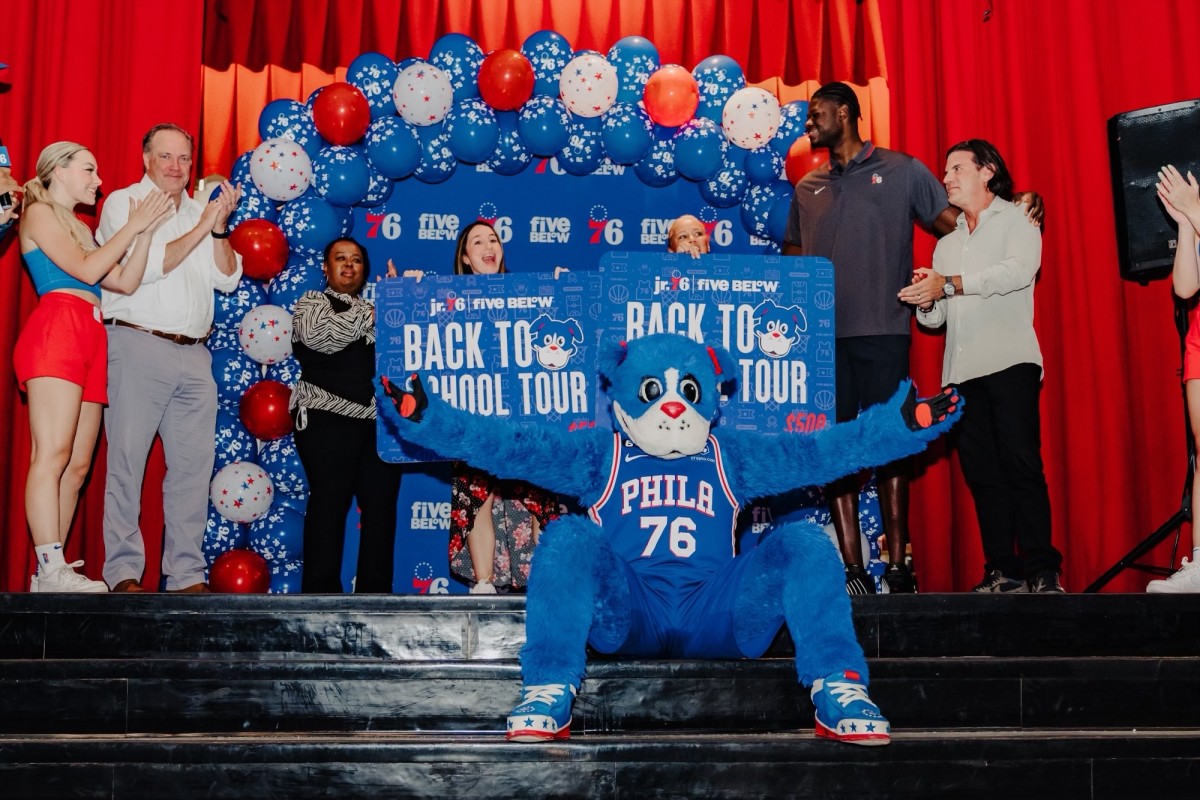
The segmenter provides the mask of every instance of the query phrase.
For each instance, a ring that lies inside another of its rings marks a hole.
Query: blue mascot
[[[873,407],[854,420],[808,435],[766,435],[714,427],[724,386],[735,378],[730,354],[675,334],[654,334],[624,344],[601,356],[600,375],[611,400],[618,431],[532,432],[502,420],[473,416],[426,394],[416,374],[402,388],[383,377],[377,404],[386,425],[400,438],[504,478],[524,480],[582,501],[590,518],[566,517],[547,525],[534,554],[527,594],[526,643],[521,651],[522,699],[507,720],[507,738],[518,742],[568,738],[574,701],[585,671],[585,647],[626,656],[701,659],[760,657],[785,621],[794,642],[799,682],[811,688],[818,736],[861,745],[888,744],[891,727],[867,694],[868,667],[855,635],[840,557],[822,528],[806,523],[787,524],[769,532],[758,546],[735,558],[734,527],[740,504],[802,487],[825,484],[856,471],[917,453],[954,423],[959,402],[951,390],[920,402],[907,381],[888,403]]]

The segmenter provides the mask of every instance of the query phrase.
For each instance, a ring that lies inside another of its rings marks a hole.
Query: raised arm
[[[1167,211],[1178,226],[1178,236],[1172,275],[1173,288],[1176,295],[1188,300],[1200,290],[1200,258],[1197,253],[1197,231],[1200,227],[1200,186],[1191,172],[1184,178],[1173,165],[1167,165],[1160,170],[1157,186],[1157,194]]]

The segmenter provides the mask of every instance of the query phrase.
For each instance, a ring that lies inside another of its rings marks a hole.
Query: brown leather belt
[[[180,334],[174,334],[147,328],[137,325],[121,319],[113,318],[103,320],[105,324],[131,328],[161,338],[165,339],[179,345],[194,345],[204,343],[208,337],[198,338],[191,337]]]

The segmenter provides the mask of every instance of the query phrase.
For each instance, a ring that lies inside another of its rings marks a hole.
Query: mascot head
[[[601,356],[600,372],[612,401],[614,417],[621,429],[634,444],[649,454],[666,459],[679,458],[700,453],[705,447],[712,422],[717,418],[722,385],[735,379],[732,358],[725,350],[704,345],[677,334],[662,333],[646,336],[612,348]]]
[[[530,325],[531,345],[536,352],[538,361],[545,369],[556,370],[563,368],[576,351],[578,345],[583,342],[583,334],[579,325],[574,319],[558,320],[542,314]]]

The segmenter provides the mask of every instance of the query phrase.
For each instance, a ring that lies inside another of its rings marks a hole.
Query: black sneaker
[[[1007,577],[998,568],[985,573],[984,580],[970,591],[980,593],[998,593],[1021,592],[1027,591],[1025,582]]]
[[[890,593],[917,593],[917,584],[915,576],[905,564],[897,563],[889,566],[885,573],[884,578]]]
[[[849,595],[861,595],[876,594],[876,587],[874,578],[868,574],[862,566],[850,565],[845,568],[846,584],[846,590]]]
[[[1066,593],[1060,582],[1057,572],[1053,571],[1045,571],[1033,575],[1028,581],[1028,593]]]

